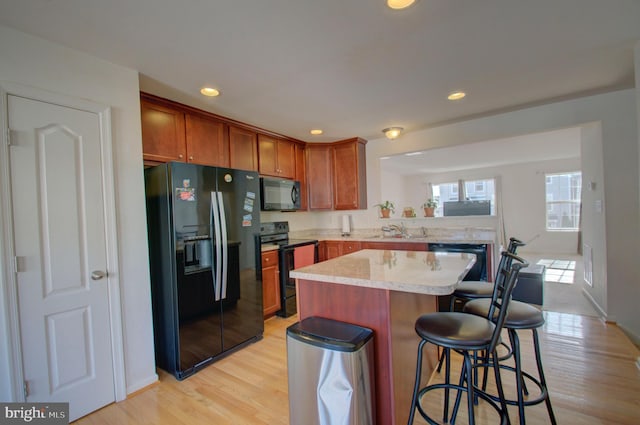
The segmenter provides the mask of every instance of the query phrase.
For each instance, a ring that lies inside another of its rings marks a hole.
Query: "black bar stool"
[[[490,300],[490,314],[484,317],[458,312],[438,312],[420,316],[415,323],[415,329],[421,340],[418,347],[415,382],[411,408],[408,424],[412,425],[416,409],[429,424],[437,424],[424,410],[420,401],[427,392],[438,389],[444,390],[444,401],[443,422],[449,422],[449,393],[451,389],[458,391],[450,420],[453,424],[458,411],[462,391],[467,393],[467,405],[470,424],[475,424],[474,409],[474,402],[477,396],[488,403],[500,416],[501,424],[510,423],[501,383],[498,358],[496,348],[500,340],[500,334],[506,318],[512,292],[520,269],[529,265],[524,260],[511,253],[503,252],[501,256],[509,258],[505,262],[509,265],[500,271],[503,276],[496,280],[495,289]],[[458,384],[451,384],[450,379],[450,356],[446,356],[445,383],[428,385],[420,390],[423,349],[426,343],[434,344],[448,351],[453,350],[463,355],[464,360]],[[477,386],[473,377],[473,365],[470,357],[478,351],[485,351],[492,358],[500,406],[487,394]]]
[[[518,406],[520,425],[526,424],[524,407],[538,404],[545,401],[550,420],[553,425],[557,423],[552,407],[544,374],[540,350],[539,339],[537,329],[541,327],[545,322],[542,311],[532,305],[518,301],[512,301],[503,326],[508,332],[511,343],[511,351],[514,358],[515,368],[501,363],[500,368],[515,372],[517,400],[504,400],[508,404]],[[531,330],[533,334],[533,343],[539,379],[535,378],[530,374],[522,370],[518,330]],[[489,317],[491,306],[490,300],[476,299],[465,304],[463,311],[481,317]],[[525,395],[529,395],[525,382],[525,378],[533,383],[538,387],[540,394],[537,398],[524,400]],[[503,399],[500,393],[498,398]],[[492,399],[497,399],[494,395]]]
[[[499,282],[504,276],[502,272],[510,263],[509,257],[501,256],[496,273],[495,282],[493,283],[482,281],[464,281],[460,282],[452,294],[450,304],[449,311],[455,311],[455,304],[456,300],[461,299],[467,301],[477,299],[489,299],[492,297],[495,283]],[[511,237],[506,251],[515,255],[518,248],[527,244],[516,238]],[[447,354],[447,350],[443,350],[438,361],[437,371],[440,372],[443,363]],[[508,351],[503,358],[508,358],[512,352]]]
[[[470,300],[482,298],[488,299],[492,297],[493,289],[493,283],[482,281],[462,281],[455,289],[451,296],[450,308],[449,311],[454,311],[455,307],[455,302],[457,299]],[[511,237],[506,251],[513,254],[517,254],[517,248],[527,245],[517,238]],[[504,265],[505,258],[502,256],[496,272],[496,282],[503,276],[500,272],[500,270]]]

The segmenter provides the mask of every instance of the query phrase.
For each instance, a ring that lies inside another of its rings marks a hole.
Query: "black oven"
[[[295,279],[289,277],[289,272],[295,268],[297,263],[300,266],[318,262],[318,249],[319,241],[311,239],[289,239],[288,235],[289,229],[288,222],[269,222],[262,223],[258,243],[256,243],[256,254],[260,266],[256,268],[261,271],[261,260],[262,245],[276,245],[278,250],[278,255],[281,299],[281,308],[276,314],[281,317],[287,317],[296,314],[296,298]]]

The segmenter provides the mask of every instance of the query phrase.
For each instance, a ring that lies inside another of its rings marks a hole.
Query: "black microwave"
[[[292,211],[300,209],[300,182],[286,179],[272,178],[264,177],[260,178],[261,194],[261,210],[266,211]]]

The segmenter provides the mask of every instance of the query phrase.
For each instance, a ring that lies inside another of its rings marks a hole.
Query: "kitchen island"
[[[450,294],[476,261],[473,254],[408,251],[380,250],[366,249],[330,260],[291,271],[290,275],[297,279],[297,296],[299,321],[314,315],[367,327],[374,331],[375,362],[375,403],[377,424],[401,424],[407,421],[414,381],[416,353],[419,339],[414,330],[415,320],[422,314],[437,311],[437,296]],[[437,357],[435,346],[430,346],[423,367],[424,380],[432,373]]]

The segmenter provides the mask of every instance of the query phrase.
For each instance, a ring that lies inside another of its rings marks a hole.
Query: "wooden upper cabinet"
[[[258,171],[258,158],[257,133],[240,127],[229,125],[229,129],[230,161],[230,168],[254,171]]]
[[[306,146],[306,153],[307,159],[306,163],[308,195],[309,209],[314,210],[329,210],[333,207],[332,184],[332,154],[331,145],[327,144],[321,144],[311,143]]]
[[[332,144],[333,182],[333,208],[337,210],[367,209],[366,171],[366,157],[365,148],[366,140],[359,138],[353,138]]]
[[[182,111],[153,103],[141,98],[141,116],[143,151],[143,160],[158,163],[173,161],[185,161],[187,153],[185,134],[185,117]]]
[[[293,179],[295,176],[295,143],[285,140],[276,138],[261,134],[258,134],[259,174],[287,178]]]
[[[191,114],[186,114],[186,132],[187,162],[213,166],[230,167],[229,152],[229,140],[227,136],[226,125],[222,122],[208,117]]]
[[[306,173],[306,156],[305,147],[299,144],[295,144],[295,180],[300,181],[300,206],[301,210],[308,210],[308,193]]]

